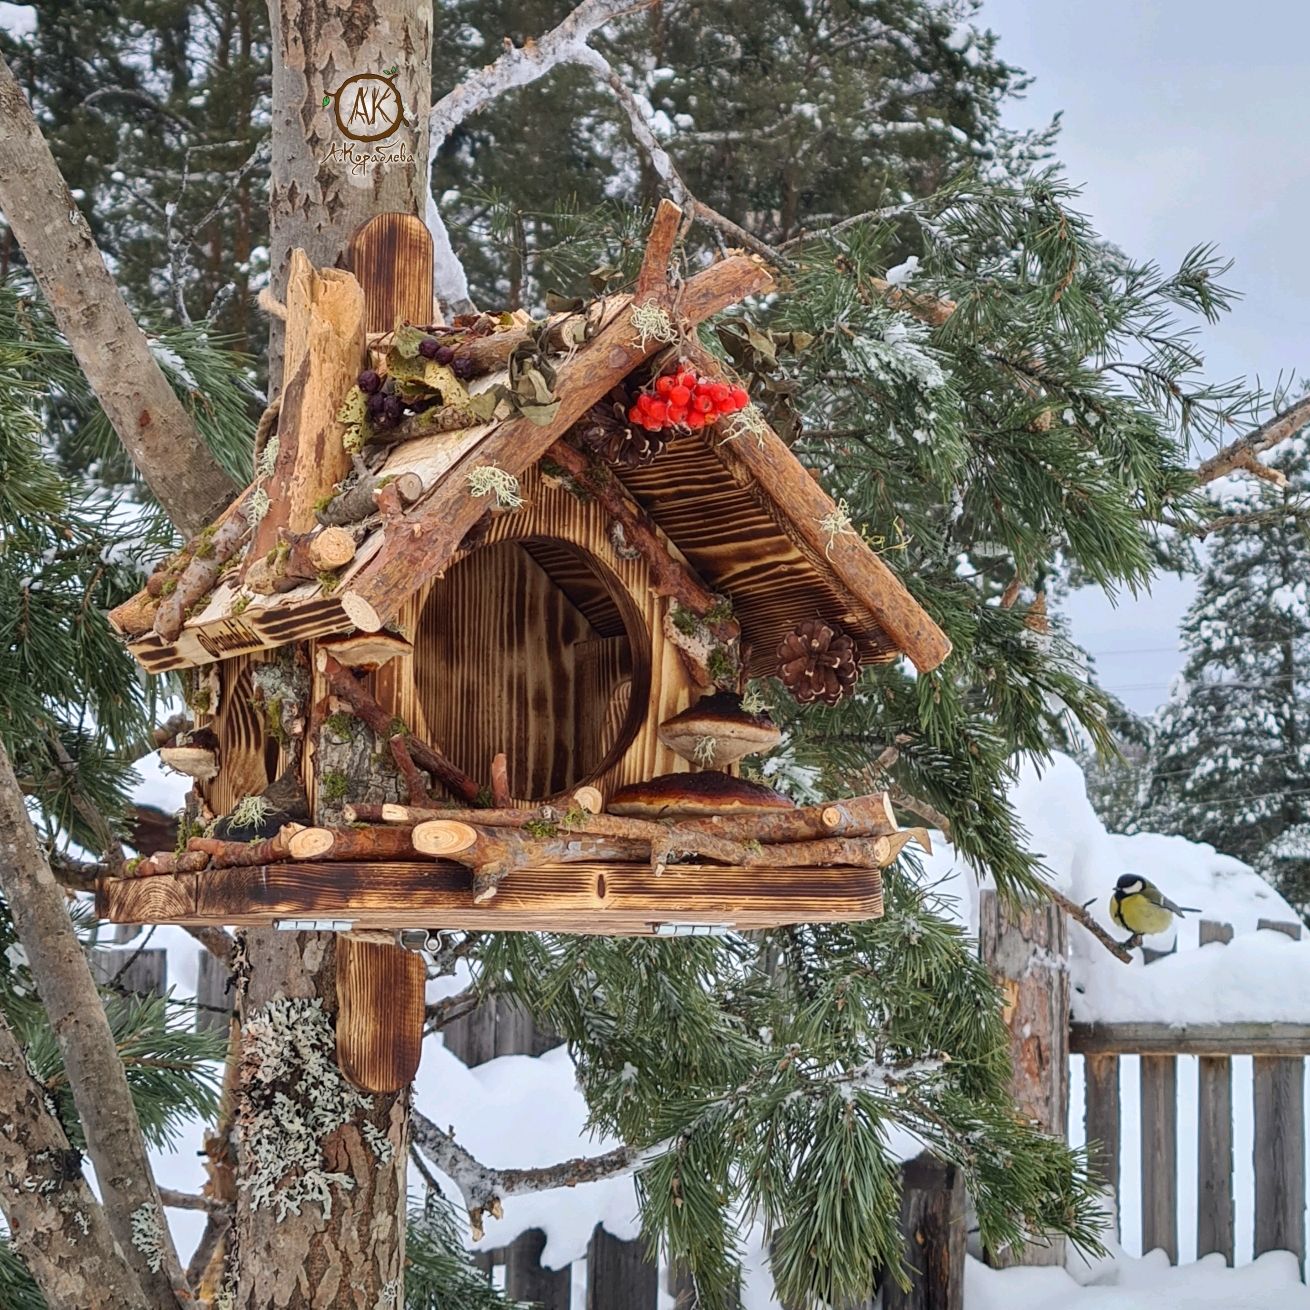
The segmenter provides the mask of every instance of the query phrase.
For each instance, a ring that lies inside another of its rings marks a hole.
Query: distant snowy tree
[[[1285,488],[1245,480],[1224,499],[1226,512],[1256,516],[1214,535],[1198,594],[1185,619],[1182,634],[1188,657],[1181,677],[1160,716],[1142,825],[1208,842],[1251,863],[1305,913],[1310,909],[1310,537],[1304,515],[1282,512],[1310,502],[1310,449],[1304,438],[1287,444],[1272,465],[1288,477]]]

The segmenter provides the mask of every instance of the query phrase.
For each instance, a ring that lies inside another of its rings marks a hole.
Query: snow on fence
[[[1120,1056],[1140,1058],[1141,1250],[1162,1249],[1177,1264],[1179,1243],[1177,1056],[1198,1056],[1197,1209],[1197,1256],[1217,1251],[1231,1264],[1234,1260],[1233,1107],[1232,1058],[1253,1055],[1254,1149],[1254,1255],[1275,1250],[1292,1250],[1304,1270],[1306,1208],[1304,1061],[1310,1054],[1310,1023],[1279,1022],[1251,1023],[1088,1022],[1070,1025],[1069,1049],[1085,1059],[1085,1128],[1097,1169],[1116,1197],[1120,1187]],[[1233,936],[1232,926],[1212,921],[1200,922],[1200,943],[1229,943]],[[1301,925],[1261,920],[1258,926],[1300,939]]]

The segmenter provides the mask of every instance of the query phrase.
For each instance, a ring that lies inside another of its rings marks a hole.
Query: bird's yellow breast
[[[1133,933],[1144,934],[1153,934],[1165,931],[1172,925],[1174,917],[1170,911],[1154,903],[1141,893],[1120,894],[1116,893],[1111,895],[1110,908],[1111,916],[1115,923]]]

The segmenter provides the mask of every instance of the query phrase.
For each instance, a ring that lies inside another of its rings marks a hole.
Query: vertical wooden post
[[[646,1255],[644,1244],[641,1240],[625,1241],[615,1238],[598,1225],[593,1233],[588,1250],[586,1310],[657,1310],[659,1298],[658,1267]]]
[[[1222,1253],[1230,1266],[1234,1262],[1233,1131],[1231,1059],[1218,1057],[1201,1057],[1198,1061],[1198,1171],[1197,1258],[1213,1252]],[[1212,943],[1228,944],[1233,938],[1233,926],[1203,919],[1199,925],[1199,942],[1202,946]]]
[[[1048,1132],[1061,1137],[1067,1136],[1069,987],[1067,922],[1062,911],[1052,904],[1032,904],[1017,910],[1003,909],[995,891],[981,892],[979,937],[982,958],[1005,991],[1006,1021],[1010,1028],[1013,1071],[1011,1086],[1018,1111]],[[1057,1239],[1047,1243],[1028,1243],[1020,1252],[993,1253],[990,1258],[999,1268],[1014,1264],[1063,1266],[1064,1240]]]
[[[1140,1056],[1141,1119],[1142,1252],[1160,1248],[1166,1252],[1172,1264],[1178,1260],[1177,1113],[1176,1056],[1144,1056]]]
[[[1085,1056],[1085,1134],[1090,1150],[1090,1164],[1093,1171],[1113,1197],[1113,1230],[1116,1240],[1120,1234],[1119,1208],[1121,1119],[1119,1075],[1119,1056],[1112,1054],[1099,1054]]]
[[[167,951],[162,948],[149,948],[137,950],[117,950],[95,947],[88,952],[88,961],[92,975],[98,984],[121,993],[162,997],[167,989]]]
[[[883,1310],[962,1310],[966,1246],[964,1182],[958,1168],[941,1162],[925,1152],[902,1166],[901,1226],[904,1264],[911,1273],[911,1286],[904,1291],[891,1279],[884,1280],[881,1290]]]
[[[559,1044],[559,1038],[536,1025],[527,1009],[513,999],[492,997],[442,1031],[446,1047],[471,1068],[503,1055],[516,1054],[538,1055]],[[548,1271],[539,1266],[546,1235],[539,1230],[529,1230],[495,1253],[476,1253],[473,1262],[489,1274],[496,1263],[506,1265],[506,1295],[514,1300],[539,1304],[546,1310],[568,1310],[571,1284],[571,1270]]]
[[[505,1249],[506,1291],[509,1299],[529,1303],[543,1310],[569,1310],[572,1275],[570,1266],[557,1270],[546,1269],[541,1264],[541,1256],[546,1243],[546,1235],[541,1229],[532,1229],[522,1234]]]
[[[197,1032],[217,1031],[226,1034],[229,1029],[235,997],[230,985],[231,973],[226,964],[206,949],[201,949],[198,965],[196,1027]]]
[[[1306,1184],[1305,1169],[1304,1066],[1303,1058],[1254,1057],[1254,1139],[1255,1199],[1254,1252],[1257,1256],[1269,1250],[1289,1250],[1296,1254],[1304,1273]],[[1296,940],[1302,935],[1300,923],[1277,923],[1261,919],[1257,927],[1281,932]]]

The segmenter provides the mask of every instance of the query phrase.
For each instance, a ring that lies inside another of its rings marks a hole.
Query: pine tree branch
[[[0,1118],[7,1130],[0,1134],[0,1204],[9,1228],[9,1240],[28,1268],[49,1306],[94,1306],[109,1310],[135,1310],[144,1304],[140,1284],[119,1253],[104,1210],[83,1175],[80,1155],[70,1144],[45,1091],[30,1072],[25,1054],[5,1019],[0,1014]]]
[[[238,490],[218,464],[168,382],[114,282],[7,63],[0,56],[0,207],[25,253],[29,267],[115,432],[173,522],[187,534],[198,533]]]
[[[189,1296],[182,1268],[166,1226],[140,1126],[119,1054],[95,983],[68,914],[65,895],[55,879],[28,819],[23,796],[6,752],[0,746],[0,884],[64,1060],[69,1085],[101,1188],[109,1227],[141,1284],[146,1299],[135,1304],[174,1310]]]
[[[491,993],[490,989],[479,987],[469,987],[460,992],[427,1004],[425,1012],[425,1032],[429,1033],[438,1031],[475,1010]]]

